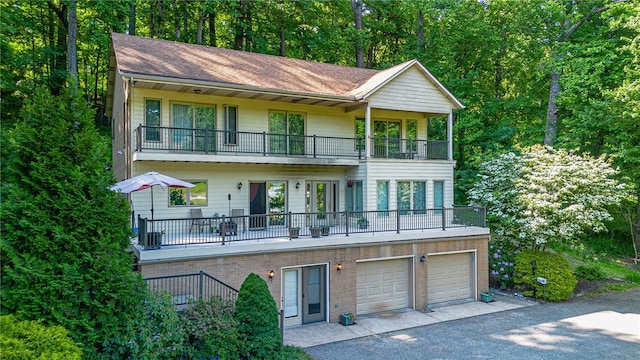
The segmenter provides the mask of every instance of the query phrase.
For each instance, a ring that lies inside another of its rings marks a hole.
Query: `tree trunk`
[[[215,22],[216,17],[215,15],[215,11],[211,11],[209,15],[209,45],[213,47],[217,47],[216,29]]]
[[[356,52],[356,66],[360,68],[364,68],[364,42],[362,36],[362,22],[363,4],[363,0],[352,0],[352,7],[354,14],[354,22],[356,30],[355,48]]]
[[[136,32],[136,8],[135,3],[130,4],[129,15],[129,31],[128,33],[135,36]]]
[[[561,69],[553,69],[551,75],[551,81],[548,105],[544,144],[549,146],[553,146],[557,138],[558,128],[558,123],[556,97],[560,94],[560,83]],[[609,4],[593,5],[593,7],[577,21],[571,25],[568,15],[562,20],[563,32],[558,40],[560,44],[568,41],[574,32],[583,24],[596,15],[608,10],[612,4],[625,2],[628,0],[614,0]],[[566,6],[566,14],[571,14],[575,12],[576,1],[567,1]],[[560,54],[557,59],[562,59],[565,54]]]
[[[181,35],[180,26],[180,21],[178,8],[176,0],[172,0],[172,5],[174,12],[174,22],[175,40],[179,40]]]
[[[202,10],[199,10],[200,13],[198,19],[197,26],[196,43],[198,44],[202,44],[203,38],[203,30],[204,22],[206,18],[206,14],[202,13]]]
[[[634,250],[635,248],[637,252],[639,248],[640,250],[640,189],[637,194],[636,216],[635,222],[634,237],[634,241],[635,245]]]
[[[285,57],[286,55],[285,33],[285,31],[284,26],[282,26],[280,32],[280,56]]]
[[[424,19],[424,15],[421,9],[418,11],[417,18],[416,40],[416,58],[420,54],[423,46],[423,37]]]
[[[77,7],[76,0],[69,0],[68,17],[68,27],[67,31],[68,35],[67,46],[67,67],[69,86],[73,95],[77,91],[78,85],[77,49],[77,14],[76,9]]]

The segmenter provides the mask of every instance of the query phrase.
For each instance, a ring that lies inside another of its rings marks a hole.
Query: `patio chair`
[[[241,223],[242,228],[242,232],[245,232],[245,226],[244,209],[232,209],[232,211],[231,216],[233,221],[240,226]]]
[[[207,219],[203,217],[202,210],[200,209],[190,209],[191,216],[192,220],[189,232],[190,233],[193,231],[194,227],[198,229],[198,232],[202,232],[204,228],[211,228],[211,219]]]

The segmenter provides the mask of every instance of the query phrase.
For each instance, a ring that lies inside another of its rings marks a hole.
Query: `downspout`
[[[131,157],[132,151],[131,133],[133,128],[132,109],[131,111],[133,92],[134,86],[134,82],[133,77],[129,77],[129,83],[126,100],[127,106],[127,110],[125,113],[126,120],[125,121],[125,127],[124,131],[125,135],[125,149],[124,153],[126,165],[126,179],[130,178],[132,175],[132,161]]]

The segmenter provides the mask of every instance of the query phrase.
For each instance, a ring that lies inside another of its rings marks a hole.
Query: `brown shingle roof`
[[[223,84],[319,95],[339,96],[353,98],[357,90],[380,71],[368,69],[341,66],[255,53],[231,50],[113,33],[112,40],[119,71],[125,74],[162,77],[201,81]]]

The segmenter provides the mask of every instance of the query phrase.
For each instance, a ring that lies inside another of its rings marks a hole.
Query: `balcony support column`
[[[448,160],[453,160],[453,114],[451,111],[448,115],[447,122],[447,128],[448,156]]]
[[[367,105],[365,109],[365,158],[367,159],[371,158],[371,111],[370,106],[367,102]]]

